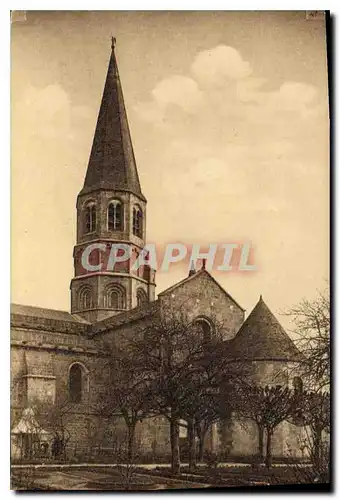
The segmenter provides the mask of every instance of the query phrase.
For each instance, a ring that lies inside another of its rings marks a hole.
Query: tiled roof
[[[271,360],[285,360],[296,361],[301,359],[301,353],[270,310],[261,297],[260,299],[250,314],[229,346],[230,352],[234,359]]]
[[[98,189],[125,190],[133,193],[145,200],[141,190],[129,128],[122,90],[114,48],[113,47],[110,60],[100,109],[87,171],[83,189],[80,194],[88,193]]]
[[[128,323],[139,320],[152,315],[159,311],[159,300],[154,301],[145,303],[141,306],[135,308],[110,317],[105,319],[98,322],[93,325],[93,333],[97,333],[102,332],[113,329]]]
[[[65,311],[44,308],[26,305],[18,304],[11,304],[11,314],[29,317],[47,319],[57,320],[78,323],[83,323],[88,324],[88,322],[79,316],[70,314],[69,312]]]

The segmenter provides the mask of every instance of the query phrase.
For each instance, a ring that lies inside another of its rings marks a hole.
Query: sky
[[[329,135],[325,25],[322,19],[306,19],[305,12],[84,12],[31,11],[11,24],[11,123],[12,229],[11,242],[12,302],[66,310],[70,308],[69,284],[73,274],[73,246],[76,240],[76,197],[83,185],[110,55],[111,35],[117,38],[116,53],[142,189],[147,199],[147,241],[162,246],[169,242],[200,243],[251,242],[257,272],[211,272],[224,288],[249,312],[261,294],[274,313],[278,314],[305,298],[313,299],[318,291],[325,288],[329,272]],[[186,267],[177,264],[167,272],[158,272],[156,278],[158,293],[187,275]]]

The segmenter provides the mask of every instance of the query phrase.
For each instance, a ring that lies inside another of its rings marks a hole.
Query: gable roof
[[[301,357],[301,353],[270,310],[263,300],[261,296],[258,302],[250,314],[241,327],[239,331],[230,344],[230,348],[233,359],[270,360],[275,360],[298,361]]]
[[[203,268],[198,271],[193,274],[192,274],[180,281],[171,286],[165,290],[158,294],[158,298],[171,292],[187,282],[192,281],[203,275],[205,275],[209,277],[220,289],[237,307],[243,311],[245,311],[245,309],[241,307],[238,303],[220,284],[205,268]]]
[[[113,42],[111,55],[104,89],[89,161],[83,188],[79,195],[102,189],[129,191],[146,201],[142,193],[135,159],[121,85]]]

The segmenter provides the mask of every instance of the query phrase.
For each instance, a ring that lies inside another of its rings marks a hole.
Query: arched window
[[[139,237],[140,238],[142,238],[143,234],[143,214],[141,209],[139,206],[135,206],[134,208],[133,206],[133,234]]]
[[[122,285],[116,284],[112,284],[114,285],[109,285],[106,289],[104,297],[104,304],[106,308],[113,309],[126,309],[126,293],[125,289]]]
[[[122,308],[121,307],[121,295],[119,291],[117,290],[112,290],[108,292],[108,307],[114,309]]]
[[[140,288],[138,288],[137,291],[137,307],[141,307],[144,304],[148,302],[148,298],[146,293],[144,289]]]
[[[79,291],[79,299],[78,303],[79,307],[80,310],[84,310],[92,308],[92,292],[91,287],[87,286],[83,286]]]
[[[207,343],[211,341],[212,339],[212,326],[210,322],[207,319],[203,318],[198,318],[195,322],[195,326],[197,330],[197,331],[201,337],[203,343]]]
[[[295,393],[298,394],[302,394],[303,390],[303,382],[301,378],[302,377],[294,377],[293,380],[293,388]]]
[[[80,403],[82,399],[83,387],[83,369],[81,365],[76,363],[70,367],[69,374],[69,397],[71,402],[76,403]]]
[[[94,202],[89,202],[85,207],[85,233],[91,233],[95,231],[96,229],[96,206]]]
[[[109,203],[108,210],[108,230],[113,231],[119,231],[123,230],[123,208],[122,203],[118,200],[113,200]]]

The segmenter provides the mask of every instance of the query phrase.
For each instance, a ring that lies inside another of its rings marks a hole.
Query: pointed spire
[[[145,200],[141,190],[133,149],[118,68],[115,53],[116,38],[112,37],[111,42],[111,55],[104,89],[89,161],[84,186],[80,194],[87,193],[98,189],[123,190],[131,192]]]

